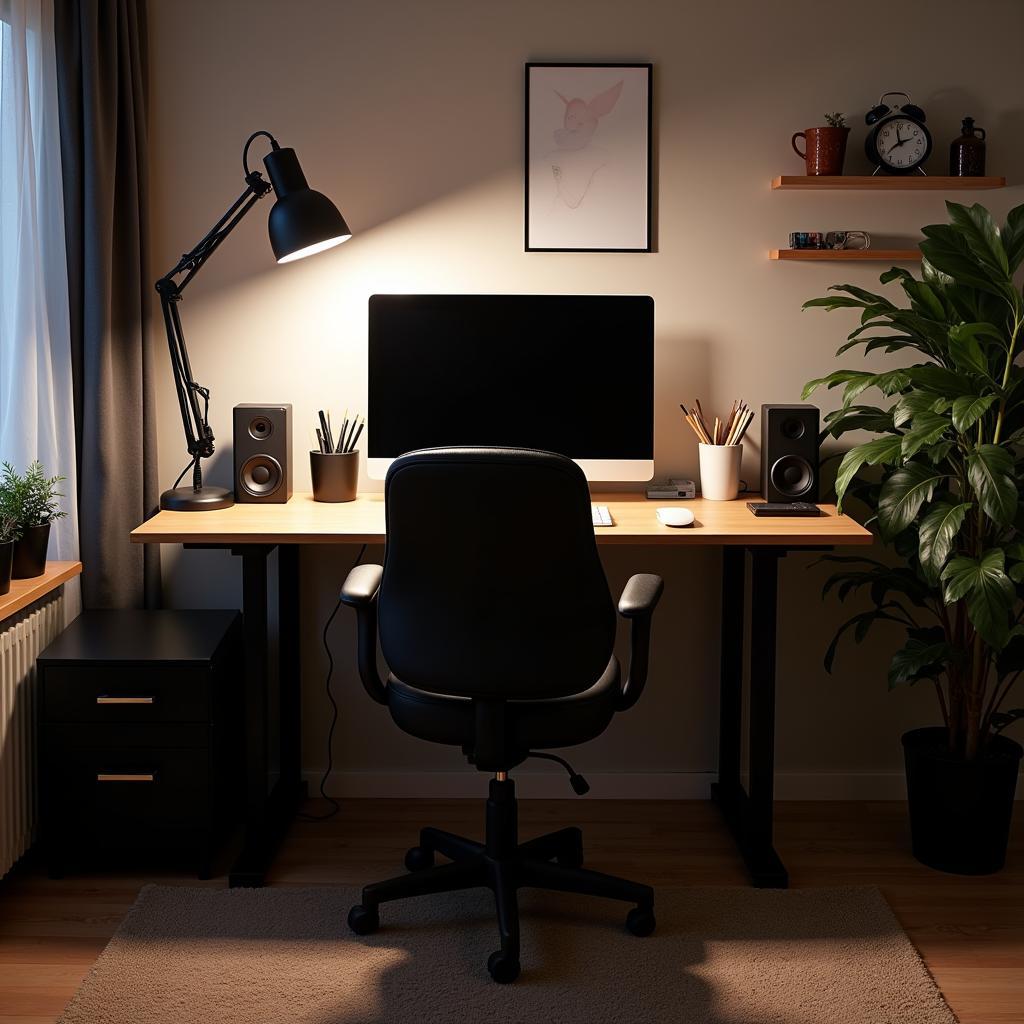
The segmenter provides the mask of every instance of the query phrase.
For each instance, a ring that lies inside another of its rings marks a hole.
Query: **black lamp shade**
[[[277,199],[270,213],[268,226],[271,245],[278,263],[290,262],[335,246],[351,237],[351,231],[336,206],[323,194],[310,189],[293,150],[289,148],[275,148],[263,160]]]

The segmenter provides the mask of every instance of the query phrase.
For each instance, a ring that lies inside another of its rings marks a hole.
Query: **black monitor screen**
[[[530,447],[558,452],[575,459],[614,460],[648,460],[653,458],[654,304],[650,296],[488,295],[373,295],[369,301],[369,354],[368,457],[391,459],[417,448],[462,445]]]

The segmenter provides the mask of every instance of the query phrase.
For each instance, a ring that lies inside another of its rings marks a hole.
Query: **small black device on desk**
[[[822,514],[819,506],[806,502],[746,502],[748,508],[756,517],[807,517],[818,516]]]
[[[196,866],[200,877],[209,877],[217,840],[238,815],[232,805],[241,799],[241,616],[234,610],[171,611],[91,610],[83,612],[40,656],[41,832],[49,871],[57,877],[83,859],[102,864],[115,858],[121,863],[144,854],[175,855]]]

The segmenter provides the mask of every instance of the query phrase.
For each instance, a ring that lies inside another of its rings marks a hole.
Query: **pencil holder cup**
[[[741,459],[743,444],[719,445],[699,443],[699,465],[702,496],[707,499],[724,501],[737,499],[739,492]]]
[[[356,499],[358,484],[358,450],[344,453],[324,453],[310,450],[310,462],[314,501],[321,502],[348,502]]]

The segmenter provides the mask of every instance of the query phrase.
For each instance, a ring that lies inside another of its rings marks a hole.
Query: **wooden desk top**
[[[701,499],[672,501],[648,500],[643,494],[627,493],[592,494],[593,503],[607,505],[616,525],[595,529],[598,544],[657,545],[780,545],[785,547],[867,545],[873,542],[872,534],[849,516],[837,515],[833,505],[820,505],[824,514],[816,518],[755,518],[746,507],[746,500],[758,500],[757,495],[745,495],[735,501],[719,502]],[[311,493],[296,493],[287,504],[237,504],[227,509],[201,512],[161,511],[131,533],[133,543],[250,544],[308,544],[381,543],[385,539],[383,493],[364,493],[351,503],[314,503]],[[659,523],[654,509],[667,504],[691,508],[696,519],[692,528],[670,528]]]
[[[0,596],[0,622],[38,600],[70,579],[82,573],[82,563],[78,561],[48,561],[43,575],[27,579],[12,580],[10,590],[7,594]]]

